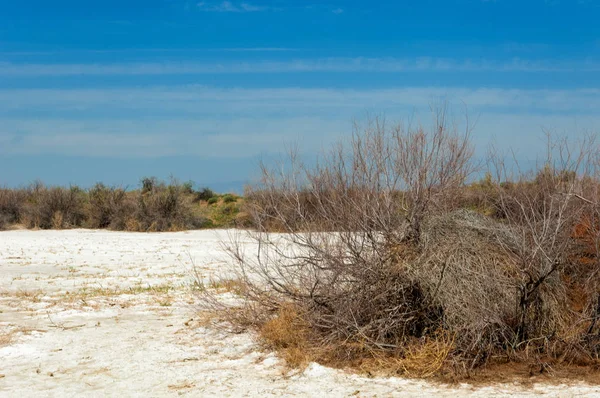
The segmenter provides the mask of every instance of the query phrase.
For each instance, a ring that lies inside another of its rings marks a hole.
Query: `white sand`
[[[150,234],[81,230],[65,231],[16,231],[0,232],[0,396],[14,397],[125,396],[161,397],[166,396],[247,396],[382,397],[465,396],[480,397],[503,396],[558,396],[565,397],[600,396],[600,387],[578,383],[556,386],[538,384],[529,389],[516,385],[494,385],[483,388],[464,385],[450,387],[422,381],[397,378],[367,378],[312,364],[302,373],[287,373],[275,355],[258,351],[251,334],[233,334],[200,326],[194,319],[194,299],[190,292],[192,259],[205,279],[227,273],[227,259],[220,250],[218,242],[226,235],[225,231],[208,231]]]

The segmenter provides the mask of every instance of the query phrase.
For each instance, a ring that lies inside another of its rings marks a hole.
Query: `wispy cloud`
[[[282,47],[222,47],[220,48],[134,48],[112,49],[69,49],[38,51],[0,51],[0,55],[5,56],[29,56],[52,55],[66,55],[89,54],[133,54],[138,53],[142,54],[151,53],[161,54],[180,53],[188,53],[225,52],[293,52],[302,50],[298,48]]]
[[[232,12],[236,13],[265,11],[272,9],[269,7],[256,5],[244,2],[236,3],[229,1],[224,1],[216,3],[210,2],[206,2],[202,1],[202,2],[197,3],[197,7],[202,11],[213,12]]]
[[[493,135],[508,146],[513,144],[524,150],[539,146],[542,127],[573,133],[582,129],[597,130],[600,125],[600,89],[553,90],[496,89],[453,87],[426,87],[379,89],[254,88],[232,89],[196,86],[101,89],[14,89],[0,90],[0,154],[42,154],[47,153],[71,155],[141,157],[190,155],[208,157],[244,157],[282,150],[285,142],[303,141],[302,149],[314,152],[350,131],[352,118],[361,118],[367,111],[382,112],[392,121],[415,115],[417,120],[428,121],[428,107],[432,100],[444,98],[457,105],[455,113],[459,119],[463,110],[461,103],[467,103],[471,117],[479,119],[474,136],[476,142],[485,146]]]
[[[340,14],[344,13],[344,9],[338,7],[338,8],[333,9],[332,12],[332,13],[336,14]]]
[[[212,118],[183,120],[166,118],[152,121],[114,120],[108,121],[104,119],[78,120],[54,118],[48,118],[38,121],[19,119],[3,119],[0,128],[0,154],[52,154],[86,156],[102,156],[134,158],[189,155],[213,158],[225,157],[234,158],[253,156],[263,153],[276,153],[284,148],[285,143],[303,137],[308,140],[306,148],[317,150],[326,139],[338,136],[345,128],[347,123],[340,124],[338,120],[329,121],[314,117],[298,117],[292,116],[284,119],[264,120],[258,122],[256,118],[245,118],[222,120]]]
[[[451,101],[465,104],[478,110],[484,110],[538,113],[548,113],[595,114],[600,107],[600,89],[588,89],[550,90],[448,87],[415,87],[380,89],[289,88],[220,88],[191,85],[158,87],[98,89],[10,89],[0,90],[0,116],[4,113],[13,114],[18,111],[35,112],[41,110],[71,114],[102,110],[108,112],[120,111],[130,115],[135,110],[149,111],[153,115],[169,113],[201,115],[225,114],[229,115],[277,114],[286,109],[295,109],[295,113],[330,115],[335,108],[357,112],[368,107],[382,112],[397,109],[427,108],[433,98],[446,98]]]
[[[170,75],[193,74],[241,74],[264,73],[299,73],[322,72],[392,72],[429,71],[478,72],[600,72],[600,64],[593,61],[564,62],[528,60],[517,58],[506,61],[484,60],[460,60],[441,58],[424,57],[408,59],[386,58],[369,58],[359,57],[353,58],[302,59],[282,61],[225,62],[221,63],[179,62],[150,63],[69,64],[0,63],[0,76],[13,76],[17,77],[44,76],[103,75]]]
[[[499,46],[500,49],[506,52],[513,53],[537,53],[551,49],[550,45],[546,43],[528,43],[512,42],[508,42]]]

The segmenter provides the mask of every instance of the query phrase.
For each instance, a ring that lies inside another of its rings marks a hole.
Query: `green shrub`
[[[209,205],[212,205],[217,203],[218,201],[218,197],[214,196],[210,198],[209,198],[207,202],[208,202]]]
[[[182,184],[182,192],[187,195],[191,195],[194,194],[194,190],[193,188],[194,184],[193,181],[188,181]]]
[[[195,193],[195,197],[194,200],[195,202],[202,201],[208,201],[215,196],[215,192],[208,188],[209,187],[205,187]]]
[[[224,205],[220,210],[221,214],[226,215],[233,215],[233,214],[238,212],[238,210],[237,206],[233,205],[229,203],[229,204]]]
[[[214,228],[215,226],[214,222],[211,220],[207,218],[206,218],[200,227],[200,228],[205,229]]]
[[[237,201],[237,198],[234,196],[230,194],[227,194],[223,196],[223,202],[227,204],[228,203],[233,203]]]
[[[231,227],[236,225],[235,221],[236,217],[239,212],[239,206],[235,203],[228,203],[221,206],[214,206],[211,216],[213,220],[216,227]]]

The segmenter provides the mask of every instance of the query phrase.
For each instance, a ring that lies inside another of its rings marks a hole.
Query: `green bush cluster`
[[[227,194],[223,195],[223,202],[227,204],[230,203],[234,203],[238,200],[237,199],[234,195],[230,194]]]

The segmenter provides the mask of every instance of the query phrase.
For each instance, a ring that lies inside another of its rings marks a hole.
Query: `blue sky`
[[[3,2],[0,6],[0,185],[21,185],[39,178],[49,183],[89,185],[97,181],[134,186],[142,176],[176,177],[223,190],[236,189],[256,175],[258,159],[271,159],[292,142],[298,142],[304,154],[313,154],[351,132],[353,119],[364,120],[366,114],[384,114],[389,121],[414,120],[426,122],[428,105],[446,98],[459,119],[467,107],[470,119],[475,120],[474,139],[480,155],[492,139],[499,148],[513,147],[524,157],[531,157],[543,148],[542,129],[575,135],[600,129],[600,0],[567,0],[345,1],[322,2],[257,0],[239,1],[136,0],[56,1]]]

